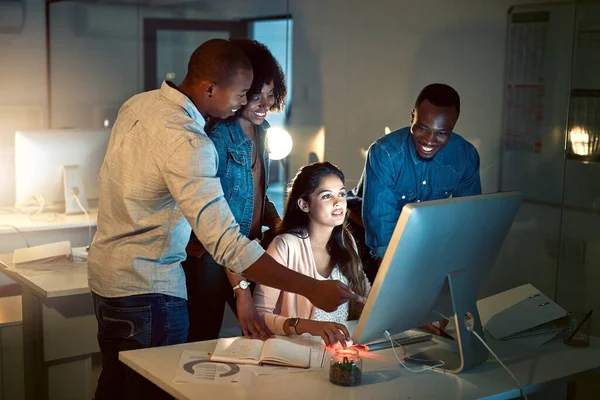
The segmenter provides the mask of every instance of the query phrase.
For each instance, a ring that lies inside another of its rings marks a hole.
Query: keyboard
[[[395,345],[402,346],[425,341],[432,339],[432,335],[428,333],[423,332],[416,330],[409,330],[407,331],[392,335],[391,337]],[[364,344],[368,347],[368,351],[375,351],[393,347],[390,340],[385,338],[381,338],[371,342]]]

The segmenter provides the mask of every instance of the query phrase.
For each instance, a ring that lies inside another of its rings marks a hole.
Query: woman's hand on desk
[[[346,347],[346,341],[350,339],[350,335],[347,329],[343,324],[332,322],[326,322],[304,319],[300,319],[296,327],[297,334],[309,333],[314,336],[320,336],[328,347],[338,342],[344,347]]]
[[[269,330],[264,321],[258,314],[254,305],[250,290],[238,290],[236,297],[236,304],[238,321],[245,337],[257,339],[266,340],[273,336],[272,332]]]

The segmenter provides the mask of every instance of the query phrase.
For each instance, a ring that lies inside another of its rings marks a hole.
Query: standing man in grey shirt
[[[219,180],[216,176],[218,157],[214,146],[204,132],[205,117],[228,118],[246,103],[246,92],[251,86],[253,76],[251,64],[241,50],[227,40],[215,39],[204,43],[191,56],[186,77],[179,86],[165,80],[160,89],[135,95],[123,105],[116,120],[99,177],[100,187],[98,226],[88,257],[89,277],[98,325],[98,341],[102,354],[103,368],[95,395],[96,400],[109,399],[157,398],[161,391],[118,361],[118,351],[182,343],[186,341],[188,330],[187,298],[184,272],[180,264],[186,257],[185,249],[192,229],[203,245],[218,263],[259,283],[303,295],[319,308],[331,311],[347,300],[365,301],[339,281],[317,281],[283,267],[263,251],[259,244],[242,235],[223,195]]]

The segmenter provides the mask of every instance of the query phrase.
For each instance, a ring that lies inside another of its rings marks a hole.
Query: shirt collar
[[[239,122],[239,118],[235,118],[235,119],[231,121],[227,121],[232,141],[238,146],[245,142],[245,141],[249,140],[245,134]]]
[[[180,106],[187,112],[189,116],[199,124],[203,131],[205,126],[205,120],[191,99],[178,90],[176,85],[173,82],[165,80],[161,85],[160,89],[160,93],[168,99],[173,102]]]

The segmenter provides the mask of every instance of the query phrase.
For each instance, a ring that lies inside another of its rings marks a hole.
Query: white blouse
[[[350,303],[346,302],[341,305],[335,311],[331,312],[327,312],[315,307],[315,311],[312,319],[318,321],[336,322],[340,323],[348,320],[349,308],[349,304]],[[347,285],[348,284],[348,280],[341,272],[337,266],[335,266],[330,274],[329,278],[325,278],[317,273],[317,280],[338,280]]]

